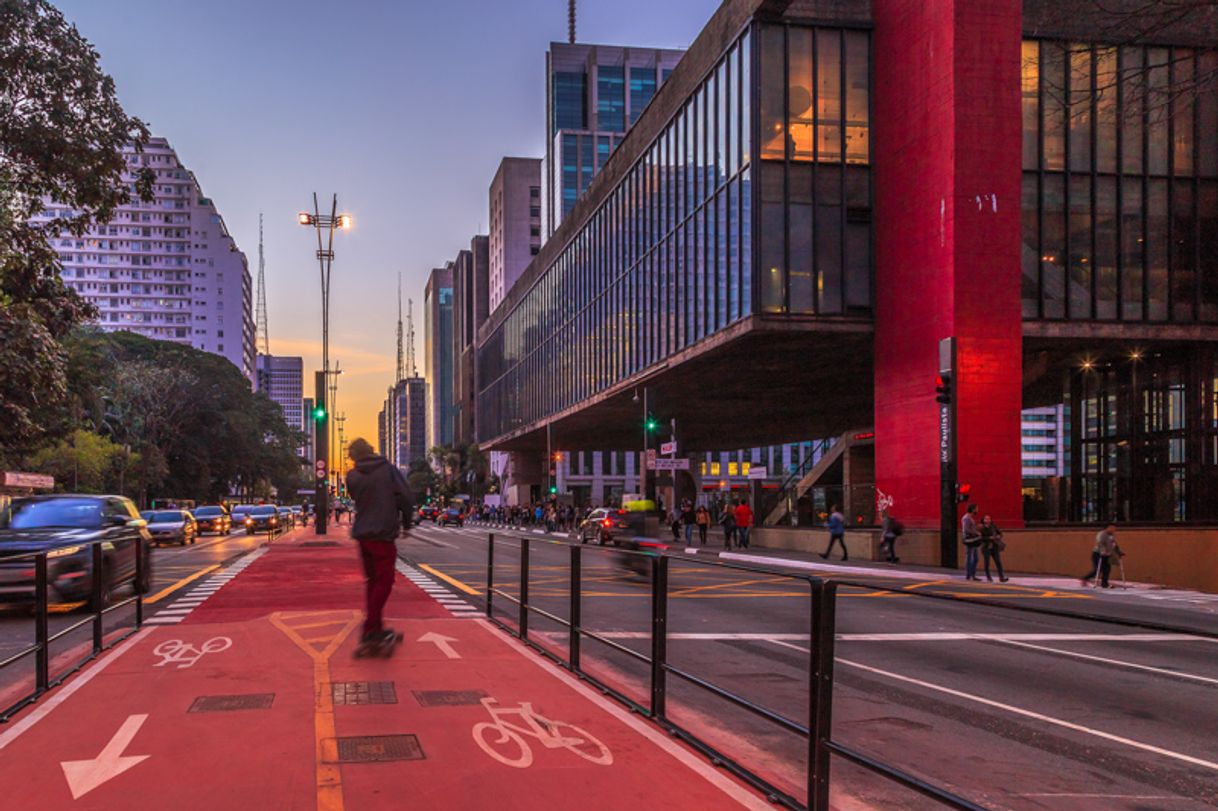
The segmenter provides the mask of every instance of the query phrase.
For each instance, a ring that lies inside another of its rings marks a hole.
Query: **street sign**
[[[660,471],[690,470],[690,460],[687,458],[659,458],[655,460],[655,470]]]
[[[677,445],[676,441],[667,442],[661,443],[660,449],[660,453],[664,455],[675,455],[677,452]]]
[[[657,454],[655,449],[649,448],[646,452],[646,468],[649,470],[657,470]]]
[[[768,469],[764,466],[757,466],[755,465],[750,467],[747,477],[749,479],[763,479],[768,477]]]
[[[316,491],[315,488],[302,488],[297,490],[297,495],[314,495]]]
[[[314,469],[315,468],[315,478],[320,481],[326,479],[327,471],[327,464],[325,459],[319,459],[315,461]]]
[[[51,489],[55,486],[53,476],[42,474],[7,471],[0,474],[0,485],[8,487],[35,489]]]

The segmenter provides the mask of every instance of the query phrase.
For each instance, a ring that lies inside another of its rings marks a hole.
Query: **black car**
[[[151,583],[151,539],[144,521],[130,500],[120,496],[55,495],[17,498],[0,511],[0,598],[32,598],[35,593],[35,566],[32,558],[9,559],[15,554],[48,552],[49,599],[66,602],[90,599],[93,587],[92,542],[102,542],[101,599],[103,607],[111,602],[114,589],[129,582],[141,593],[147,593]],[[140,538],[143,542],[142,574],[137,583],[136,549]]]
[[[268,532],[280,525],[278,509],[275,505],[264,504],[262,505],[240,505],[233,510],[233,515],[243,515],[243,524],[248,535],[258,532]]]
[[[450,507],[440,512],[435,519],[436,523],[441,526],[455,525],[459,527],[463,527],[464,518],[464,514],[460,508]]]
[[[425,519],[429,519],[433,521],[437,521],[439,513],[439,509],[433,505],[424,505],[418,508],[418,518],[420,522]]]
[[[190,511],[196,520],[199,533],[212,532],[222,535],[228,534],[231,530],[233,520],[228,512],[222,505],[206,505]]]
[[[599,508],[594,510],[579,524],[577,531],[581,543],[596,541],[602,545],[615,540],[618,536],[631,534],[631,526],[628,513],[624,510],[608,508]]]

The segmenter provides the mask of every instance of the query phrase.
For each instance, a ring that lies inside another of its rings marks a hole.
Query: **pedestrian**
[[[411,527],[414,502],[409,486],[400,470],[384,457],[376,453],[366,440],[358,437],[350,444],[348,454],[355,466],[347,475],[347,489],[354,499],[357,507],[356,519],[350,535],[358,541],[366,580],[366,612],[361,645],[365,649],[392,642],[398,632],[384,627],[383,610],[393,586],[397,553],[395,542],[400,532]]]
[[[835,545],[840,543],[842,550],[842,561],[848,560],[847,548],[844,542],[845,524],[844,516],[838,509],[837,505],[832,504],[826,525],[829,531],[830,538],[828,547],[820,556],[823,560],[828,558]]]
[[[735,509],[734,514],[739,548],[744,549],[749,548],[749,537],[754,518],[753,512],[747,502],[742,499]]]
[[[682,504],[681,522],[684,528],[684,537],[686,546],[692,545],[692,536],[696,521],[696,514],[691,502],[685,499]]]
[[[725,551],[732,549],[732,542],[736,531],[736,527],[733,506],[729,500],[723,506],[719,522],[723,526]]]
[[[1006,583],[1009,579],[1004,573],[1001,554],[1006,545],[1001,531],[993,521],[989,514],[983,517],[980,529],[981,539],[981,549],[987,581],[993,582],[990,569],[991,558],[995,564],[1000,581]]]
[[[1092,553],[1090,570],[1080,578],[1080,585],[1085,586],[1099,574],[1100,584],[1103,588],[1110,588],[1109,578],[1111,569],[1111,562],[1114,555],[1118,558],[1124,557],[1124,553],[1120,548],[1116,539],[1116,527],[1113,523],[1109,525],[1098,533]]]
[[[883,511],[883,517],[881,551],[884,555],[887,562],[898,563],[899,559],[895,553],[895,544],[897,540],[904,532],[904,525],[888,511]]]
[[[680,541],[680,516],[675,510],[668,513],[668,520],[673,537],[674,544],[675,543]]]
[[[695,514],[695,520],[699,534],[700,545],[704,547],[706,544],[710,521],[710,513],[704,505],[699,505]]]
[[[976,574],[982,537],[976,520],[977,504],[970,504],[961,522],[962,537],[966,550],[966,580],[978,581]]]

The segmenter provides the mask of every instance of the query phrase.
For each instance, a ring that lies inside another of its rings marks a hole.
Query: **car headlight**
[[[83,547],[78,545],[79,546],[62,547],[48,551],[47,555],[48,559],[67,556],[75,554],[81,551]]]

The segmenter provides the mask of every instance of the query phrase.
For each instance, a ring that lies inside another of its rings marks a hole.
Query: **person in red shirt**
[[[738,544],[739,548],[748,548],[750,531],[753,524],[753,512],[746,501],[741,501],[736,507],[734,513],[737,531]]]

